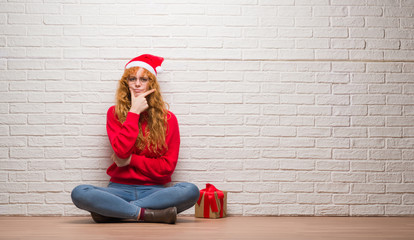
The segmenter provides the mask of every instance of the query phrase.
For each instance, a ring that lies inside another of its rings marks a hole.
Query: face
[[[135,76],[133,75],[129,76],[128,83],[128,84],[130,91],[134,92],[134,95],[137,96],[147,91],[148,91],[148,87],[149,77],[144,73],[144,69],[140,67]]]

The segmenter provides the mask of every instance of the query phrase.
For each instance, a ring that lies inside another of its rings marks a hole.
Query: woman
[[[119,83],[116,95],[116,105],[109,108],[107,115],[107,133],[114,153],[111,157],[114,163],[107,169],[107,173],[111,178],[108,187],[98,187],[90,185],[80,185],[73,190],[71,195],[73,203],[79,208],[90,211],[95,222],[115,222],[125,219],[131,219],[148,222],[175,223],[177,214],[193,206],[198,199],[199,189],[192,183],[179,183],[171,187],[164,187],[165,184],[169,183],[177,162],[180,143],[178,123],[174,114],[168,111],[162,98],[156,76],[161,69],[163,58],[147,54],[145,54],[131,60],[126,64],[124,73]]]

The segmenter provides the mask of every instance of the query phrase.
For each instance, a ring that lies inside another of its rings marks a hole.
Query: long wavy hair
[[[165,141],[168,124],[167,122],[168,114],[167,106],[162,97],[161,94],[159,85],[155,75],[144,68],[144,73],[148,78],[148,90],[154,89],[157,90],[146,97],[149,107],[145,112],[140,114],[139,123],[139,134],[135,143],[135,146],[141,151],[148,147],[149,151],[158,156],[160,156],[168,149]],[[122,125],[125,122],[127,114],[131,107],[131,95],[128,83],[130,76],[135,76],[140,67],[133,67],[125,70],[122,77],[118,83],[118,88],[116,92],[116,100],[115,113]],[[147,126],[145,130],[145,137],[143,133],[142,125],[143,121],[147,122]]]

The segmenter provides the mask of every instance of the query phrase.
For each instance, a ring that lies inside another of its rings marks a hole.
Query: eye
[[[145,83],[149,81],[149,79],[147,78],[140,78],[140,81],[143,83]]]
[[[136,78],[135,77],[131,77],[130,76],[129,81],[136,81]]]

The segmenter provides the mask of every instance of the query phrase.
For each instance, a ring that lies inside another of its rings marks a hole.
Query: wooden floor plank
[[[125,223],[95,224],[90,217],[0,217],[0,239],[15,240],[19,239],[44,240],[52,239],[63,240],[69,239],[82,240],[98,240],[106,239],[117,240],[148,239],[162,240],[169,239],[251,239],[255,240],[268,239],[302,239],[306,240],[321,239],[337,240],[342,239],[390,239],[397,240],[414,239],[414,217],[230,217],[222,219],[203,219],[191,217],[179,217],[176,225],[131,222]]]

